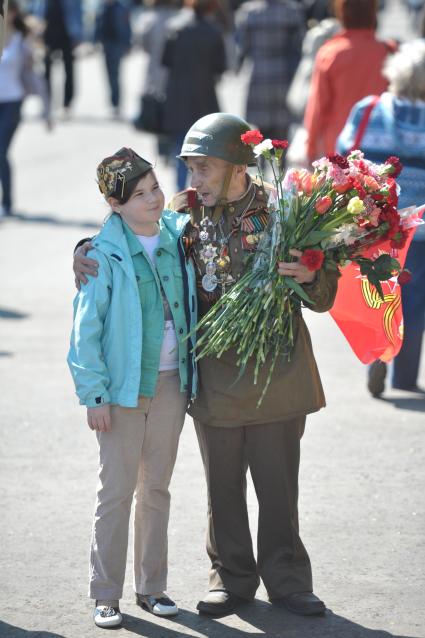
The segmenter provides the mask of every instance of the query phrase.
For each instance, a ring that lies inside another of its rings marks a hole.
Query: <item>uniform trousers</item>
[[[298,514],[298,479],[300,455],[300,442],[305,426],[305,416],[278,423],[224,428],[204,425],[199,421],[195,423],[207,480],[208,492],[208,517],[207,550],[212,563],[209,582],[210,589],[225,589],[243,598],[249,599],[254,597],[261,577],[270,599],[282,597],[292,592],[312,591],[312,578],[310,560],[299,535]],[[249,466],[259,506],[257,549],[257,561],[254,556],[248,518],[246,495],[246,473]]]
[[[109,600],[120,599],[122,595],[127,553],[129,520],[132,502],[135,496],[134,527],[134,585],[136,593],[147,594],[165,591],[167,582],[167,553],[168,547],[167,532],[170,504],[170,494],[168,489],[175,462],[180,434],[184,421],[187,399],[186,394],[180,392],[180,379],[178,370],[159,372],[156,393],[153,398],[139,397],[138,408],[111,407],[112,432],[98,432],[100,468],[91,547],[89,596],[94,599]]]

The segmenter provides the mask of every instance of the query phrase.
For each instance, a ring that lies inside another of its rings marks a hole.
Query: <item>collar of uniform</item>
[[[253,198],[253,193],[254,183],[250,175],[246,174],[247,180],[247,188],[241,197],[237,199],[230,202],[227,202],[223,209],[223,213],[226,212],[228,217],[232,217],[239,212],[249,205]],[[205,206],[204,216],[208,216],[212,221],[215,208],[212,207],[207,209]]]

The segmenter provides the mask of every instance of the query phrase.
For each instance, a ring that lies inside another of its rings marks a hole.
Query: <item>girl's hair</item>
[[[389,81],[389,88],[392,93],[401,98],[406,98],[413,101],[418,100],[425,100],[425,41],[422,39],[417,39],[403,44],[397,52],[389,57],[384,65],[383,74]]]
[[[150,169],[150,170],[141,176],[136,177],[130,180],[126,181],[123,189],[123,193],[122,197],[117,198],[120,204],[125,204],[129,200],[141,178],[143,178],[154,169]]]
[[[13,20],[13,25],[16,30],[21,33],[25,38],[29,33],[29,29],[25,22],[25,17],[18,2],[15,0],[9,0],[8,7],[8,11],[12,12],[16,15]]]
[[[377,0],[335,0],[335,12],[336,16],[341,22],[344,27],[348,29],[376,29],[377,25]]]

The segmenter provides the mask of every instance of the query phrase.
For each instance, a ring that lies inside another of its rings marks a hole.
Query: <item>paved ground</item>
[[[88,546],[96,480],[96,447],[94,437],[85,425],[83,411],[77,404],[65,360],[71,323],[72,282],[71,257],[74,244],[80,237],[94,233],[106,212],[93,179],[97,160],[123,144],[130,144],[154,157],[154,139],[133,132],[127,124],[108,121],[100,61],[95,56],[80,62],[80,97],[72,122],[60,122],[50,136],[30,117],[20,130],[12,153],[17,167],[17,217],[0,225],[0,360],[2,437],[0,441],[1,539],[0,638],[89,638],[102,633],[90,623],[91,603],[86,597]],[[302,535],[312,558],[316,591],[326,600],[329,610],[325,619],[303,619],[271,607],[262,588],[255,602],[229,618],[214,620],[201,619],[195,610],[197,600],[207,587],[208,563],[204,549],[206,497],[202,470],[191,420],[185,426],[172,486],[169,590],[182,610],[176,621],[158,621],[135,606],[131,586],[131,551],[122,607],[126,615],[124,627],[116,634],[161,638],[245,638],[262,636],[285,638],[425,638],[424,586],[425,522],[423,493],[425,488],[424,399],[417,395],[388,391],[381,401],[371,399],[365,389],[365,369],[354,357],[330,317],[307,314],[328,400],[328,408],[311,417],[303,442],[300,509]],[[125,73],[130,84],[125,111],[132,114],[145,61],[138,53],[128,60]],[[228,76],[222,85],[223,105],[240,112],[245,81]],[[391,3],[385,29],[389,32],[405,18]],[[168,195],[173,191],[173,175],[159,163],[158,168]],[[256,526],[256,502],[250,484],[249,505],[254,535]],[[425,369],[423,365],[420,380],[425,386]]]

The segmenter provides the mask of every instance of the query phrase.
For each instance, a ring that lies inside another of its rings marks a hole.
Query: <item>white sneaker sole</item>
[[[116,615],[108,617],[102,617],[99,615],[94,615],[94,621],[95,625],[101,628],[107,628],[114,627],[118,626],[122,624],[122,617],[121,613],[117,613]]]

